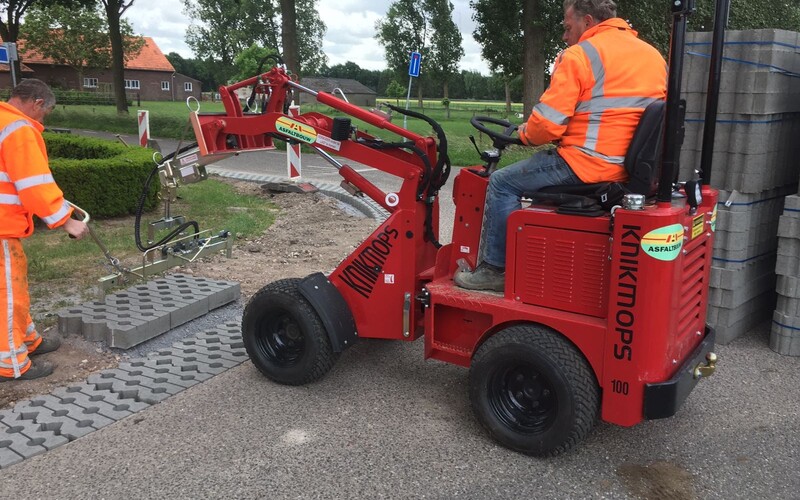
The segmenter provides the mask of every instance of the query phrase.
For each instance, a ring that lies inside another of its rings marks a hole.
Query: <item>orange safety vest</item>
[[[626,181],[628,177],[623,165],[624,157],[642,113],[649,103],[666,98],[667,68],[666,63],[658,51],[647,43],[638,39],[638,35],[622,18],[611,18],[587,30],[578,43],[564,50],[557,59],[548,88],[535,106],[527,122],[523,142],[538,145],[558,141],[557,151],[583,182]]]
[[[33,222],[32,218],[34,214],[44,221],[51,229],[64,224],[72,214],[72,209],[65,201],[62,192],[55,182],[49,168],[46,148],[41,134],[43,126],[14,107],[6,103],[0,103],[0,238],[23,238],[31,235],[33,231]]]

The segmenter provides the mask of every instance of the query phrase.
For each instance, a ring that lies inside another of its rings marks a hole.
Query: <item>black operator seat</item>
[[[624,166],[629,176],[628,183],[602,182],[604,183],[562,185],[546,187],[537,192],[524,195],[536,202],[547,202],[557,204],[560,212],[582,215],[599,216],[621,201],[622,195],[631,193],[644,195],[649,198],[655,195],[658,187],[659,169],[663,138],[663,128],[666,106],[665,101],[656,101],[646,107],[636,128],[624,160]]]

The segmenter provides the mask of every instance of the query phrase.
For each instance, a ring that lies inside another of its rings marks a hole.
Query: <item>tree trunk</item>
[[[503,87],[506,92],[506,116],[511,116],[511,85],[509,85],[507,76],[503,76]],[[522,116],[524,118],[527,116],[523,113]]]
[[[418,92],[418,103],[419,109],[421,112],[424,108],[423,101],[423,89],[421,84],[418,80],[417,82],[418,86],[417,90]]]
[[[536,20],[540,12],[540,0],[523,0],[523,30],[524,38],[523,61],[523,115],[526,119],[532,111],[533,106],[539,99],[544,90],[544,57],[543,53],[544,35],[544,28]]]
[[[17,3],[7,3],[7,18],[0,26],[0,36],[4,42],[14,43],[18,43],[19,27],[20,27],[19,18],[27,7],[23,7],[22,12],[19,11],[20,7]],[[14,70],[17,84],[21,81],[21,64],[18,51],[18,57],[13,62]]]
[[[281,40],[283,48],[283,59],[288,69],[299,75],[301,74],[301,69],[298,57],[297,29],[295,0],[280,0],[281,15],[282,19],[281,30]]]
[[[117,111],[118,114],[127,114],[129,113],[125,91],[124,76],[124,53],[122,37],[120,29],[121,5],[120,0],[109,0],[105,6],[109,25],[109,34],[111,43],[112,55],[112,64],[113,86]]]

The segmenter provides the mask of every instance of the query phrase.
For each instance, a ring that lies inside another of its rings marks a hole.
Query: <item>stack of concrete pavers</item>
[[[769,318],[776,305],[776,262],[778,258],[778,221],[783,209],[785,197],[796,193],[800,174],[800,67],[800,34],[790,31],[768,29],[762,30],[730,31],[726,32],[710,185],[720,190],[709,298],[708,322],[717,329],[718,342],[727,343]],[[683,97],[687,102],[685,139],[681,154],[681,180],[693,179],[693,171],[700,167],[712,33],[688,33],[687,38],[687,54],[683,80]]]
[[[145,409],[175,394],[240,364],[247,359],[238,323],[227,323],[216,328],[176,342],[170,347],[151,353],[145,358],[139,358],[120,363],[118,367],[90,375],[86,381],[55,389],[51,394],[17,402],[13,408],[0,411],[0,469],[4,469],[31,457],[65,444]]]
[[[103,341],[112,347],[127,349],[166,332],[180,325],[240,298],[240,287],[239,283],[175,274],[133,286],[121,292],[106,296],[102,301],[94,301],[58,311],[59,332],[63,335],[78,334],[91,341]]]
[[[770,347],[777,352],[785,355],[800,356],[800,192],[796,195],[786,197],[784,212],[780,219],[778,231],[779,241],[776,269],[777,279],[777,305],[774,313],[770,341]]]

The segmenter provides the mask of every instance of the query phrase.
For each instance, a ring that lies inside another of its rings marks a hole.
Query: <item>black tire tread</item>
[[[529,325],[517,325],[501,331],[491,337],[482,344],[473,357],[473,366],[481,361],[494,349],[502,345],[515,344],[528,346],[536,349],[553,359],[561,367],[575,394],[576,417],[575,424],[568,438],[559,446],[541,453],[533,453],[520,449],[516,451],[541,456],[556,456],[571,449],[592,431],[599,419],[600,391],[594,373],[586,359],[572,343],[560,334],[544,326],[527,324]],[[480,419],[484,427],[496,438],[495,432]]]
[[[304,378],[295,380],[277,379],[267,370],[258,363],[253,361],[258,370],[265,376],[276,382],[286,385],[303,385],[319,380],[330,371],[338,358],[338,354],[334,352],[324,326],[317,313],[299,291],[298,285],[301,280],[297,278],[286,278],[271,283],[263,287],[251,297],[244,309],[243,318],[247,318],[251,308],[257,307],[265,301],[267,296],[279,294],[285,295],[293,299],[302,313],[311,321],[314,331],[321,332],[318,338],[320,344],[312,369],[308,371]],[[249,343],[245,341],[245,348],[251,360],[255,359]],[[242,334],[244,338],[248,335],[245,331],[245,321],[242,321]]]

